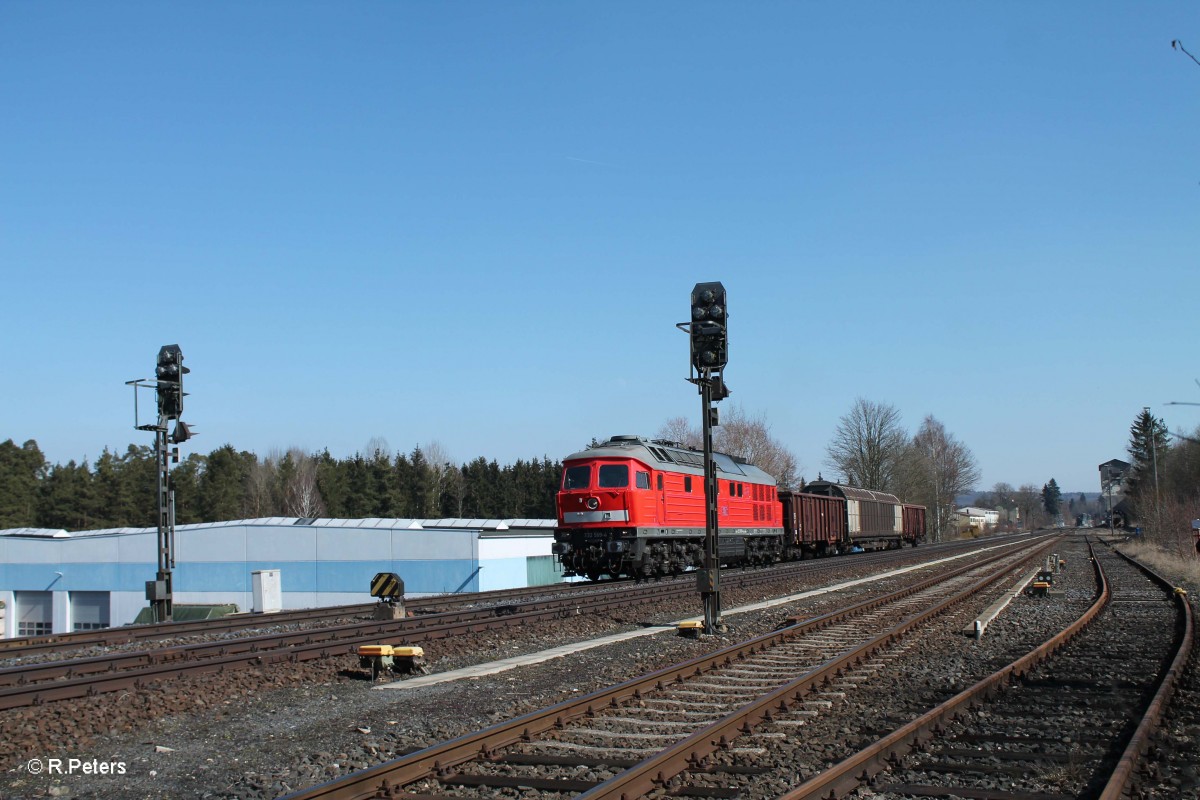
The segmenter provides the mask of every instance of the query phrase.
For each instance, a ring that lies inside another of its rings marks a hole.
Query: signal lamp
[[[697,283],[691,295],[692,319],[690,330],[692,364],[699,371],[722,369],[727,363],[727,314],[725,289],[720,282]]]
[[[183,404],[182,377],[191,370],[183,365],[183,356],[178,344],[162,346],[159,351],[156,370],[157,382],[157,396],[159,415],[168,419],[178,419],[182,412]]]

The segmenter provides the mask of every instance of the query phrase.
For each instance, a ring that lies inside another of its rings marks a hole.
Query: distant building
[[[1112,459],[1099,465],[1101,496],[1101,502],[1111,523],[1118,527],[1128,525],[1132,517],[1132,504],[1127,500],[1126,488],[1132,465],[1119,459]]]
[[[1111,491],[1112,500],[1114,504],[1124,498],[1126,482],[1132,467],[1130,463],[1117,459],[1112,459],[1098,466],[1102,499],[1107,500]]]
[[[377,572],[399,573],[408,596],[477,591],[554,583],[563,579],[550,551],[555,520],[377,519],[321,519],[269,518],[177,526],[176,565],[172,575],[175,604],[236,604],[241,611],[253,610],[252,572],[279,569],[283,609],[370,602],[369,582]],[[154,578],[157,568],[157,531],[153,528],[122,528],[70,533],[64,530],[20,528],[0,531],[0,599],[5,605],[3,636],[37,635],[129,624],[146,605],[145,582]]]
[[[965,507],[956,510],[954,517],[957,529],[961,532],[984,533],[993,531],[999,523],[1000,515],[999,511],[975,507]]]

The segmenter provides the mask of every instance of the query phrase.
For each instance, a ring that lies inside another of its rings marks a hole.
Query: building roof
[[[261,518],[178,525],[175,531],[185,531],[240,526],[278,527],[294,525],[327,528],[399,530],[477,530],[484,534],[497,535],[552,532],[557,522],[552,519],[458,519],[365,518],[359,519],[269,517]],[[121,527],[72,532],[61,529],[46,529],[26,527],[0,530],[0,536],[50,538],[61,539],[94,536],[106,536],[155,532],[156,528]]]
[[[985,516],[991,514],[999,514],[997,510],[981,508],[982,507],[966,507],[957,509],[958,513],[965,514],[972,516]]]

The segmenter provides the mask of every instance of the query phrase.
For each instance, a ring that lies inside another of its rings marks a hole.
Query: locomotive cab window
[[[610,464],[599,466],[598,487],[603,488],[624,488],[629,486],[629,469],[628,465],[623,464],[615,465]]]
[[[651,489],[650,474],[647,472],[637,471],[635,476],[636,478],[636,487],[639,489]]]
[[[577,466],[575,467],[569,467],[564,471],[563,490],[580,489],[587,489],[590,484],[590,466]]]
[[[684,490],[689,493],[692,492],[692,477],[689,475],[684,475]]]
[[[662,474],[658,474],[656,484],[659,491],[663,490],[664,483]]]

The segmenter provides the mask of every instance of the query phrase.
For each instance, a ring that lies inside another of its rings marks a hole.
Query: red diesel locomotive
[[[582,575],[594,580],[604,575],[643,577],[677,574],[702,565],[705,524],[703,453],[666,440],[617,435],[604,443],[564,458],[563,480],[556,499],[557,519],[553,549],[567,575]],[[902,505],[896,497],[819,481],[799,492],[778,491],[776,480],[758,467],[732,456],[714,452],[718,485],[719,555],[723,565],[762,564],[849,551],[857,547],[876,549],[924,540],[924,508]]]

